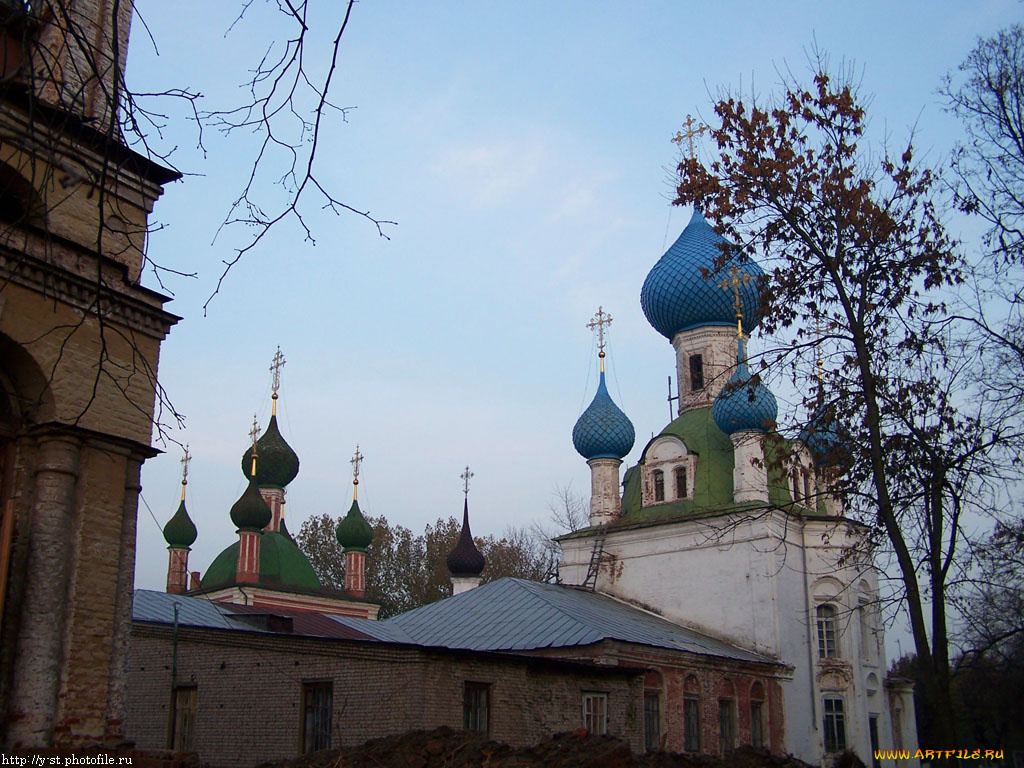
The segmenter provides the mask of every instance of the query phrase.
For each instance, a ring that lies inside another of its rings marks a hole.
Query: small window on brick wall
[[[463,726],[464,730],[487,734],[489,730],[489,699],[490,683],[465,682],[464,687],[463,716]]]
[[[765,693],[763,685],[759,682],[755,682],[751,689],[750,698],[751,730],[751,745],[756,748],[763,748],[767,747],[765,720]]]
[[[701,747],[700,686],[695,676],[691,675],[685,680],[684,697],[684,750],[689,753],[700,753]]]
[[[333,684],[329,682],[309,682],[302,685],[303,705],[303,754],[331,747],[331,727],[333,703]]]
[[[701,354],[697,354],[689,356],[689,363],[690,385],[691,392],[695,392],[704,388],[703,358]]]
[[[174,692],[172,727],[170,746],[175,752],[190,752],[195,750],[195,731],[197,692],[196,686],[177,686]]]
[[[582,699],[583,715],[583,726],[590,734],[603,735],[607,733],[607,693],[585,692]]]

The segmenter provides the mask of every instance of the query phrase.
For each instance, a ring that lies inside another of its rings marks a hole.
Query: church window
[[[660,502],[665,500],[664,473],[662,470],[654,470],[652,474],[654,489],[654,500]]]
[[[801,492],[801,488],[799,471],[795,469],[791,472],[792,491],[793,503],[800,503],[803,498]]]
[[[830,696],[825,698],[823,704],[823,725],[826,753],[832,753],[843,752],[846,748],[844,705],[842,698]]]
[[[690,355],[689,360],[690,388],[694,392],[704,388],[703,358],[701,354]]]
[[[699,686],[696,678],[691,675],[686,679],[684,689],[684,748],[686,752],[698,754],[701,750],[701,728]]]
[[[719,699],[719,720],[720,750],[723,755],[736,747],[736,716],[735,699]]]
[[[656,691],[644,691],[644,744],[647,751],[657,750],[660,746],[660,693]]]
[[[175,752],[188,752],[193,751],[195,747],[194,736],[195,728],[197,693],[197,686],[177,686],[174,691],[172,727],[170,746]]]
[[[466,682],[464,686],[464,700],[463,705],[464,721],[463,726],[464,730],[473,732],[488,733],[489,725],[489,697],[490,685],[484,683]]]
[[[872,756],[872,768],[880,768],[881,763],[879,758],[880,750],[880,746],[878,728],[878,715],[873,713],[869,715],[869,734]]]
[[[860,633],[861,656],[864,661],[871,663],[875,661],[875,654],[877,650],[877,644],[872,623],[871,609],[867,599],[860,599],[857,610]]]
[[[826,604],[817,607],[817,629],[819,658],[833,658],[838,657],[837,630],[837,610],[834,605]]]
[[[679,466],[673,470],[675,489],[675,497],[678,499],[686,499],[688,496],[688,483],[686,467]]]
[[[607,693],[585,692],[583,696],[583,726],[590,734],[603,735],[607,733]]]
[[[329,748],[331,744],[331,727],[333,700],[333,684],[329,682],[312,682],[303,684],[303,754]]]
[[[751,732],[751,745],[756,748],[765,748],[767,745],[766,741],[764,689],[759,681],[752,686],[750,698]]]

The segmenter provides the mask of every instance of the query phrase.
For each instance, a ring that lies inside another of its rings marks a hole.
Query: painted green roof
[[[260,540],[260,561],[259,584],[278,587],[292,587],[307,590],[320,590],[322,586],[307,558],[292,541],[280,533],[263,531]],[[202,578],[201,585],[203,589],[232,585],[236,583],[236,576],[239,545],[237,541],[219,553]]]
[[[716,424],[710,407],[689,409],[669,424],[645,446],[643,456],[654,441],[663,436],[673,436],[685,443],[688,453],[697,454],[696,471],[693,480],[693,499],[677,501],[642,507],[641,473],[637,464],[626,471],[623,482],[622,519],[626,521],[639,521],[667,517],[677,517],[730,509],[762,506],[757,503],[737,505],[733,502],[734,451],[731,439]],[[767,463],[769,478],[769,505],[785,507],[792,505],[792,497],[780,462],[773,460],[789,444],[777,437],[766,439]],[[824,513],[823,503],[819,500],[817,513]]]

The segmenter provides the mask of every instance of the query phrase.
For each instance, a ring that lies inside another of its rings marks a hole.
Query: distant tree
[[[455,547],[462,525],[451,517],[428,524],[422,534],[414,535],[409,529],[399,525],[391,526],[384,517],[366,517],[374,530],[374,538],[366,554],[366,597],[381,605],[380,618],[386,618],[452,595],[450,577],[446,563],[447,554]],[[527,532],[510,527],[502,537],[474,536],[475,543],[487,561],[482,577],[484,583],[508,576],[540,581],[545,575],[546,559]],[[341,591],[344,586],[344,554],[335,537],[338,519],[324,515],[304,521],[296,539],[324,586]]]
[[[549,516],[544,522],[534,521],[528,529],[528,534],[534,548],[543,552],[547,563],[545,581],[557,579],[558,567],[562,552],[559,544],[555,539],[559,536],[579,530],[589,525],[589,512],[587,500],[572,490],[571,483],[555,488],[551,495],[551,500],[548,506]]]
[[[791,80],[773,100],[724,96],[714,106],[721,124],[710,132],[719,152],[708,166],[693,157],[682,161],[678,204],[696,204],[737,247],[740,256],[758,257],[767,273],[762,289],[762,332],[785,340],[767,364],[810,381],[819,355],[825,359],[820,404],[809,399],[808,410],[822,409],[815,426],[830,425],[844,440],[831,459],[830,482],[846,503],[846,514],[866,525],[865,546],[883,545],[894,561],[902,606],[908,616],[919,662],[926,669],[921,688],[936,723],[928,744],[954,745],[947,624],[949,582],[965,568],[961,519],[982,479],[997,471],[996,450],[1020,439],[1020,425],[990,424],[982,405],[963,397],[973,382],[966,374],[977,361],[978,348],[962,341],[966,333],[945,307],[964,278],[964,259],[940,220],[936,175],[915,162],[911,141],[895,156],[885,148],[877,155],[862,146],[867,116],[853,85],[830,78],[823,65],[809,88]]]

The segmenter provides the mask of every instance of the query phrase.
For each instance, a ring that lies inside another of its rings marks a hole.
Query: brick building
[[[150,444],[160,343],[178,318],[162,309],[167,298],[140,285],[148,217],[164,185],[179,176],[130,150],[122,141],[115,108],[123,79],[132,4],[66,0],[60,3],[1,3],[0,109],[0,455],[0,740],[5,748],[119,740],[123,735],[125,668],[133,586],[137,504],[141,464],[155,453]]]

